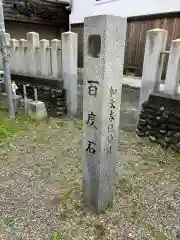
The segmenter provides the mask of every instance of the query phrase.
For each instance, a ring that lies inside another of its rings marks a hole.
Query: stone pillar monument
[[[165,51],[167,38],[167,31],[162,29],[152,29],[154,30],[150,30],[147,32],[145,49],[144,58],[142,77],[140,94],[139,103],[139,109],[141,112],[141,107],[144,102],[148,100],[150,94],[154,91],[158,91],[159,89],[161,78],[163,63],[163,55],[160,54],[164,51]]]
[[[66,95],[67,105],[68,115],[73,116],[77,116],[77,48],[78,44],[77,43],[77,34],[72,32],[64,32],[62,35],[62,72],[64,83],[64,87],[66,90]]]
[[[112,203],[115,191],[114,187],[116,164],[116,154],[118,139],[119,127],[120,109],[121,93],[122,87],[121,80],[123,73],[124,54],[125,48],[126,28],[127,22],[126,18],[119,17],[108,15],[102,15],[85,18],[84,27],[84,93],[83,110],[84,132],[83,154],[84,162],[83,193],[83,202],[85,206],[88,209],[96,213],[99,213],[103,211]]]
[[[176,39],[171,42],[170,54],[169,55],[168,63],[166,76],[164,88],[164,91],[166,94],[175,95],[178,93],[178,89],[180,76],[180,68],[179,70],[180,64],[180,39]]]

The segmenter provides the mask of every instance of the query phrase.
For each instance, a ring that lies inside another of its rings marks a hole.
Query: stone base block
[[[34,102],[30,102],[29,105],[28,115],[37,120],[41,120],[47,117],[47,110],[44,102],[40,101],[32,101]]]

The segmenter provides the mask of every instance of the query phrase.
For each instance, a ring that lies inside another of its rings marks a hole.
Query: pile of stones
[[[175,150],[179,152],[180,152],[180,114],[175,112],[174,111],[169,109],[165,109],[165,106],[161,106],[157,107],[157,104],[151,104],[147,101],[142,104],[142,109],[139,118],[139,120],[136,133],[140,137],[148,137],[151,141],[159,143],[163,147],[168,148],[169,146]]]

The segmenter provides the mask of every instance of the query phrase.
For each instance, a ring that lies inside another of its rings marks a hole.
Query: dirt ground
[[[82,151],[82,122],[77,120],[65,119],[51,119],[45,122],[37,124],[31,123],[25,131],[1,142],[0,149],[0,240],[62,240],[78,239],[83,240],[87,239],[136,240],[149,240],[153,239],[160,240],[171,239],[173,240],[180,239],[180,157],[173,152],[162,150],[160,146],[154,145],[148,141],[141,139],[130,133],[120,132],[119,154],[119,159],[117,169],[117,192],[114,205],[103,214],[96,216],[92,214],[84,212],[81,207],[82,170],[83,166],[81,155]]]

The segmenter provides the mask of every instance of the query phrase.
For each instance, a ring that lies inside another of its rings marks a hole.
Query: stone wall
[[[142,104],[142,108],[139,119],[137,130],[137,135],[141,137],[148,137],[151,141],[159,143],[163,147],[167,148],[170,147],[174,149],[179,152],[180,152],[180,95],[173,96],[162,93],[154,93],[149,96],[149,100]]]

